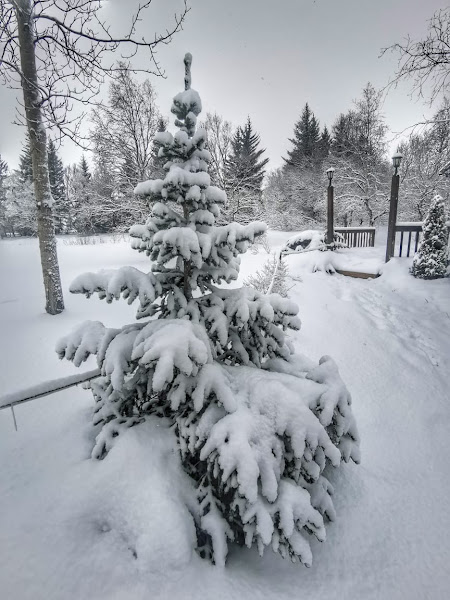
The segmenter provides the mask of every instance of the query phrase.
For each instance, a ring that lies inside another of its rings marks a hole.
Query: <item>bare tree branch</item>
[[[86,149],[88,142],[87,138],[81,138],[79,124],[87,117],[84,111],[71,118],[67,118],[74,105],[86,106],[99,105],[98,95],[106,77],[114,78],[124,70],[134,73],[142,72],[164,77],[164,73],[156,57],[157,47],[170,42],[175,34],[182,29],[183,23],[189,9],[185,0],[181,12],[174,15],[172,25],[163,32],[152,37],[141,36],[137,29],[148,13],[152,0],[139,3],[124,33],[115,36],[103,16],[101,0],[46,0],[28,1],[24,4],[30,4],[36,60],[37,79],[35,90],[41,108],[45,127],[56,131],[59,137],[68,137]],[[9,87],[18,89],[22,87],[24,77],[20,67],[20,55],[17,37],[17,27],[16,10],[23,10],[23,0],[0,0],[0,76]],[[129,61],[141,51],[147,51],[147,68],[134,68]],[[118,51],[121,59],[118,63],[116,58]]]
[[[386,87],[395,86],[402,80],[411,79],[413,83],[412,94],[416,94],[420,97],[425,98],[429,97],[430,105],[442,94],[447,94],[450,75],[450,8],[437,10],[428,22],[428,31],[425,38],[417,41],[413,40],[408,36],[403,43],[396,43],[389,47],[382,49],[381,56],[388,52],[399,53],[398,67],[394,77]]]
[[[129,60],[141,50],[147,50],[150,68],[145,70],[160,76],[164,75],[155,55],[158,46],[170,42],[174,34],[180,30],[188,10],[185,0],[181,14],[175,15],[173,25],[162,34],[155,34],[153,40],[138,36],[137,25],[153,1],[146,0],[139,4],[128,28],[123,35],[112,35],[102,13],[102,2],[98,0],[0,0],[0,75],[5,83],[12,88],[23,88],[23,110],[18,118],[26,123],[31,148],[38,233],[47,312],[57,314],[64,309],[56,246],[53,215],[53,201],[49,178],[47,148],[47,130],[55,127],[60,137],[67,137],[81,145],[80,124],[85,115],[70,115],[75,102],[85,106],[95,104],[105,78],[114,76],[125,68],[132,70]],[[126,51],[126,63],[116,67],[116,52]]]

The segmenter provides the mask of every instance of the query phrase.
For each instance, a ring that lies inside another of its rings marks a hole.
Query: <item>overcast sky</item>
[[[183,55],[189,51],[193,54],[192,85],[201,95],[204,111],[216,111],[235,125],[241,124],[250,116],[270,159],[270,167],[274,168],[281,165],[293,132],[293,127],[307,101],[320,122],[330,127],[339,113],[347,111],[369,80],[378,89],[384,87],[395,70],[396,60],[394,56],[379,57],[381,49],[401,40],[408,34],[415,39],[425,35],[428,20],[436,10],[445,6],[443,0],[188,0],[191,8],[182,31],[174,37],[173,43],[160,49],[159,59],[168,79],[151,78],[158,95],[158,104],[163,114],[169,116],[172,96],[183,89]],[[407,96],[412,86],[405,84],[387,95],[384,106],[384,115],[391,131],[399,132],[436,110]],[[0,138],[0,153],[13,168],[17,165],[24,134],[23,129],[12,124],[15,110],[15,93],[0,86],[1,133]],[[181,8],[181,0],[155,0],[143,26],[150,32],[170,25],[172,12]],[[130,15],[132,0],[110,0],[106,15],[118,30]],[[60,151],[64,163],[77,162],[82,152],[67,143]]]

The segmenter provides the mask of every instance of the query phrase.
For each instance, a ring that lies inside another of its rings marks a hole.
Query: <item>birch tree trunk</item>
[[[31,0],[16,0],[16,13],[18,28],[22,77],[22,85],[27,127],[30,139],[32,158],[34,187],[37,210],[37,224],[41,262],[46,299],[46,304],[45,308],[48,313],[54,315],[64,311],[64,306],[57,254],[52,208],[52,199],[49,178],[48,167],[46,134],[42,118],[38,85],[34,39],[34,23],[31,4]]]

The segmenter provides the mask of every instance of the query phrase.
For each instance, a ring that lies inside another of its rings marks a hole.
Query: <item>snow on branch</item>
[[[152,273],[146,274],[133,267],[126,266],[116,270],[103,270],[97,273],[88,272],[76,277],[70,286],[70,292],[75,293],[81,293],[89,297],[94,293],[97,293],[101,299],[105,299],[109,304],[115,299],[119,299],[121,295],[128,300],[129,305],[139,298],[141,313],[161,294],[162,289],[159,282]]]
[[[237,223],[233,223],[220,227],[216,227],[214,231],[214,243],[218,245],[227,245],[230,247],[236,247],[242,253],[246,251],[249,244],[253,243],[255,237],[262,235],[266,232],[267,228],[266,224],[262,222],[253,222],[247,225],[242,225]]]
[[[340,450],[342,440],[355,424],[350,410],[345,410],[344,401],[349,402],[348,394],[342,399],[344,387],[334,363],[325,356],[316,368],[308,359],[293,362],[290,369],[295,375],[246,367],[222,367],[235,399],[234,412],[229,412],[212,401],[202,405],[198,418],[178,416],[177,424],[183,461],[195,463],[197,473],[204,473],[198,490],[200,507],[206,502],[206,515],[210,506],[223,508],[209,517],[207,532],[211,534],[215,560],[221,565],[225,561],[228,541],[237,537],[249,547],[255,543],[261,555],[266,546],[271,546],[274,551],[310,566],[312,559],[309,539],[311,534],[321,541],[325,539],[324,518],[334,520],[335,514],[332,500],[333,488],[324,475],[326,467],[338,467],[341,461],[359,456],[357,433],[349,442],[353,448],[345,448],[346,456]],[[341,427],[326,429],[320,419],[320,412],[310,408],[326,405],[334,408],[327,420],[335,424],[341,419]],[[234,536],[223,525],[224,514]],[[275,368],[278,362],[272,361],[270,367]],[[229,499],[223,507],[223,498]]]
[[[99,321],[86,321],[70,333],[59,340],[55,349],[60,359],[65,358],[74,363],[75,366],[79,366],[88,359],[90,355],[98,355],[102,342],[108,333],[108,329]]]
[[[144,327],[136,339],[132,355],[133,360],[139,360],[139,364],[154,368],[152,387],[154,392],[160,392],[169,383],[173,381],[176,371],[188,376],[196,376],[201,367],[212,360],[208,339],[203,329],[188,321],[182,320],[161,320],[159,321],[152,321]]]

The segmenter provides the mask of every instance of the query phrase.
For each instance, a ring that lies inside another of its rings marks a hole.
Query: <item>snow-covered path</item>
[[[253,552],[234,548],[224,571],[202,561],[190,550],[190,531],[182,497],[183,481],[170,433],[156,422],[132,429],[101,464],[88,460],[93,434],[90,424],[91,397],[78,388],[16,408],[19,430],[15,433],[9,411],[0,411],[0,586],[2,597],[21,600],[58,599],[224,598],[393,599],[443,599],[448,597],[450,553],[450,514],[447,508],[450,495],[450,279],[428,282],[414,280],[407,272],[408,260],[392,260],[378,280],[360,280],[306,271],[300,256],[288,256],[290,272],[303,278],[291,291],[291,296],[299,305],[303,327],[293,340],[297,350],[314,359],[328,353],[334,358],[353,397],[355,414],[362,439],[362,464],[343,467],[334,483],[337,520],[327,528],[327,542],[313,545],[314,563],[310,569],[292,565],[269,552],[261,559]],[[67,297],[67,313],[55,318],[41,314],[40,280],[33,272],[36,260],[33,243],[24,243],[16,253],[9,242],[0,245],[0,303],[0,326],[1,393],[67,373],[68,366],[58,363],[51,350],[57,337],[84,318],[107,320],[108,324],[129,322],[133,311],[122,302],[109,307],[93,299]],[[144,269],[145,258],[132,253],[124,244],[62,247],[61,260],[65,287],[79,271],[132,263]],[[264,252],[243,257],[243,277],[261,266],[267,256]],[[9,286],[18,259],[21,266],[20,285]],[[273,234],[274,247],[288,236]],[[27,285],[31,299],[25,303]]]
[[[450,516],[444,508],[450,490],[448,457],[450,444],[450,398],[448,382],[450,371],[450,354],[449,281],[430,282],[425,286],[408,275],[405,263],[398,260],[387,266],[383,278],[371,281],[326,276],[322,274],[304,275],[304,293],[298,298],[302,315],[308,316],[297,342],[300,349],[313,356],[329,353],[335,358],[354,398],[354,409],[362,439],[362,465],[352,468],[347,482],[337,482],[338,514],[345,514],[345,519],[339,519],[329,537],[335,547],[321,547],[327,566],[322,574],[325,581],[330,577],[335,579],[334,593],[328,588],[322,597],[419,598],[444,598],[447,594],[444,583],[448,579]],[[340,554],[341,572],[336,570],[336,551]]]

